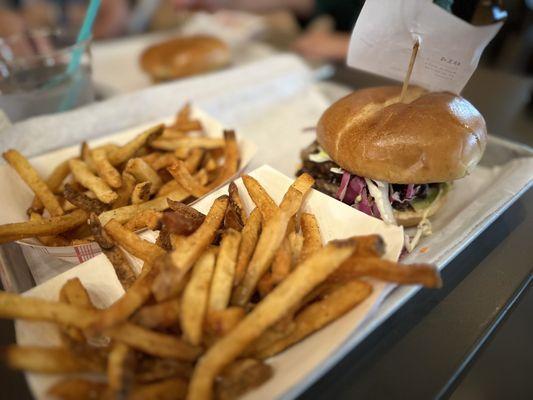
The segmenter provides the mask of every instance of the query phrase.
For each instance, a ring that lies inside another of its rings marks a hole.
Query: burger
[[[417,86],[409,87],[401,103],[400,99],[401,87],[387,86],[363,89],[350,94],[334,103],[323,113],[316,127],[316,141],[301,152],[303,164],[298,174],[307,172],[315,178],[315,188],[367,214],[381,219],[388,223],[430,229],[428,219],[444,205],[453,181],[468,175],[481,159],[487,140],[486,125],[482,116],[474,106],[462,97],[448,92],[429,92]]]
[[[140,60],[141,68],[156,82],[165,81],[208,72],[222,68],[228,65],[231,61],[231,51],[226,43],[215,37],[207,35],[193,35],[175,38],[150,46],[142,54]]]

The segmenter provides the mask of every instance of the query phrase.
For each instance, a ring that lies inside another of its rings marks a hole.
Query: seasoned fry
[[[439,288],[443,285],[438,269],[434,266],[427,264],[419,264],[403,265],[375,257],[362,257],[356,256],[349,259],[339,267],[329,279],[332,282],[343,282],[347,280],[363,277],[370,277],[385,281],[397,283],[405,285],[421,285],[430,288]]]
[[[45,218],[39,221],[29,221],[25,222],[0,225],[0,243],[5,243],[31,237],[42,236],[50,236],[59,234],[70,230],[82,224],[87,220],[88,214],[82,210],[75,210],[71,213],[49,218]]]
[[[114,343],[108,357],[107,374],[107,378],[109,389],[115,398],[126,398],[130,392],[134,379],[135,372],[134,369],[135,361],[134,352],[126,345],[122,343]]]
[[[70,242],[62,236],[57,236],[51,235],[53,236],[38,236],[37,238],[43,245],[48,246],[66,246],[70,245]],[[32,212],[30,216],[30,221],[39,221],[41,222],[45,219],[41,215],[34,212]]]
[[[165,212],[163,215],[163,224],[167,230],[171,233],[188,236],[199,228],[205,219],[205,215],[190,206],[170,200],[168,201],[169,207],[174,211],[170,212]]]
[[[180,314],[181,327],[183,332],[184,338],[190,343],[194,345],[199,345],[202,340],[202,332],[204,320],[206,312],[210,286],[215,266],[215,257],[213,252],[206,252],[196,263],[193,269],[191,278],[184,290],[182,301],[182,310]]]
[[[221,196],[215,200],[211,208],[202,225],[192,234],[181,242],[179,247],[170,254],[172,266],[163,270],[156,279],[152,288],[153,293],[155,298],[159,301],[170,298],[175,294],[180,282],[195,262],[198,260],[202,253],[213,240],[217,231],[220,226],[228,204],[228,196]]]
[[[141,158],[134,158],[129,160],[125,167],[125,171],[131,174],[135,177],[138,182],[149,182],[151,185],[150,194],[155,194],[159,190],[163,183],[160,177],[154,169],[147,163]]]
[[[87,142],[83,141],[85,142],[82,142],[80,156],[81,159],[93,173],[97,172],[96,166],[92,155],[92,152]]]
[[[121,164],[125,162],[129,159],[133,157],[138,150],[147,143],[149,143],[154,139],[160,135],[161,135],[164,129],[164,124],[159,124],[145,131],[124,145],[113,151],[109,152],[108,159],[111,164],[115,166]]]
[[[99,215],[101,223],[104,225],[112,219],[114,219],[121,223],[125,223],[126,222],[140,212],[147,209],[151,209],[157,211],[163,211],[168,208],[167,198],[178,202],[183,200],[189,196],[181,191],[174,191],[165,196],[159,197],[141,204],[126,206],[107,211]]]
[[[188,192],[197,198],[201,197],[207,193],[209,189],[199,183],[197,179],[191,175],[183,161],[179,161],[174,164],[167,168],[167,169],[177,182],[181,186]]]
[[[365,299],[372,293],[372,286],[367,283],[359,281],[350,281],[333,290],[322,299],[309,305],[298,314],[295,319],[295,328],[292,332],[265,348],[261,344],[261,338],[253,345],[257,350],[254,356],[264,359],[272,356],[297,343],[307,336],[340,317]]]
[[[85,194],[78,191],[70,184],[65,184],[63,193],[65,198],[71,203],[77,207],[90,213],[93,212],[99,214],[109,209],[109,205],[102,202],[97,199],[90,198]]]
[[[137,364],[136,377],[136,381],[143,383],[148,383],[174,377],[179,377],[187,379],[192,375],[193,367],[191,363],[172,359],[143,357]]]
[[[215,388],[216,396],[217,400],[235,400],[250,390],[261,385],[273,376],[273,372],[272,367],[265,363],[254,359],[241,359],[231,364],[225,368]]]
[[[151,144],[152,147],[162,150],[171,151],[178,149],[192,149],[196,148],[209,149],[213,149],[220,148],[224,147],[225,143],[224,139],[220,138],[204,137],[195,137],[187,136],[185,137],[180,137],[172,139],[161,138],[154,140]]]
[[[307,213],[302,213],[300,222],[304,240],[302,247],[299,261],[302,262],[315,252],[319,250],[322,246],[322,241],[318,224],[314,215]]]
[[[244,309],[240,307],[230,307],[222,310],[213,310],[208,312],[206,319],[206,331],[210,334],[218,338],[224,336],[230,331],[245,317],[246,313]]]
[[[180,309],[180,301],[177,297],[163,302],[145,306],[138,310],[135,314],[132,319],[133,322],[144,327],[152,329],[157,327],[164,328],[176,325],[179,321]]]
[[[93,364],[85,362],[71,353],[68,349],[60,347],[17,346],[9,346],[2,351],[2,357],[9,367],[16,369],[39,373],[51,374],[62,373],[101,372],[104,368],[96,368]]]
[[[116,209],[117,208],[123,207],[128,205],[130,201],[131,195],[133,191],[136,184],[135,178],[130,174],[123,171],[121,179],[122,185],[121,187],[117,189],[116,194],[117,192],[117,199],[112,203],[112,207]]]
[[[56,166],[45,182],[49,188],[54,194],[58,194],[60,188],[63,182],[70,173],[70,168],[67,160],[66,160]],[[31,206],[31,210],[35,212],[41,212],[43,208],[43,204],[42,203],[37,196],[35,196]]]
[[[240,218],[242,225],[246,224],[247,220],[247,216],[244,207],[243,203],[236,185],[233,180],[229,185],[228,191],[229,193],[230,203],[232,207],[238,214]]]
[[[187,382],[179,378],[175,377],[173,378],[153,383],[142,385],[135,387],[128,397],[128,400],[144,400],[148,399],[165,400],[180,400],[185,399],[187,391]]]
[[[242,231],[242,238],[236,265],[235,272],[234,286],[238,286],[241,282],[246,272],[246,269],[254,251],[258,240],[261,229],[262,217],[259,208],[255,208],[250,215]]]
[[[117,220],[111,219],[104,227],[107,234],[117,243],[123,247],[130,253],[136,257],[141,259],[147,263],[154,264],[157,259],[165,255],[165,251],[158,246],[143,239],[123,226]]]
[[[272,269],[271,277],[272,283],[275,285],[282,281],[290,272],[292,267],[292,256],[291,245],[288,236],[287,234],[276,254],[272,264],[271,271]]]
[[[48,394],[53,397],[62,400],[89,400],[102,399],[106,395],[107,389],[107,384],[100,382],[90,381],[85,379],[75,378],[68,378],[60,381],[56,383],[48,390]]]
[[[131,197],[131,202],[135,205],[146,202],[149,200],[152,185],[150,182],[146,181],[136,184],[132,192]]]
[[[156,171],[167,167],[178,161],[178,159],[175,154],[171,153],[163,153],[151,162],[150,165]],[[153,153],[151,154],[155,154],[157,153]]]
[[[118,198],[118,195],[100,178],[93,174],[87,165],[82,161],[76,159],[72,159],[68,162],[73,175],[79,183],[93,192],[99,200],[106,204],[111,203]]]
[[[234,131],[230,130],[225,130],[224,133],[225,146],[224,149],[224,163],[220,170],[220,172],[216,178],[208,186],[209,190],[213,190],[221,185],[227,180],[231,178],[237,171],[239,166],[240,160],[239,150],[238,145]]]
[[[20,153],[16,150],[11,149],[4,153],[3,156],[8,163],[17,173],[20,177],[31,189],[39,199],[50,214],[52,216],[60,216],[64,214],[64,212],[55,196],[47,185],[40,177],[36,170],[31,165],[27,159]]]
[[[163,213],[149,209],[142,211],[124,224],[124,227],[129,230],[134,231],[140,230],[146,228],[153,230],[158,230],[161,224]]]
[[[65,300],[70,304],[82,307],[92,309],[96,309],[93,305],[89,295],[87,291],[81,282],[79,278],[72,278],[65,283],[62,288],[61,293]]]
[[[208,312],[222,310],[228,306],[234,281],[235,270],[239,247],[241,240],[241,233],[232,229],[227,229],[224,234],[217,259],[210,290],[208,306]]]
[[[205,153],[204,150],[200,149],[201,148],[191,149],[187,157],[184,161],[188,170],[191,174],[195,172],[198,168],[200,165]]]
[[[189,386],[188,399],[192,400],[212,398],[215,379],[225,367],[237,358],[240,353],[286,313],[288,309],[299,303],[304,296],[320,283],[351,255],[355,247],[354,240],[333,241],[300,265],[246,316],[244,320],[225,336],[215,343],[202,357],[197,363]]]
[[[248,175],[241,177],[250,196],[257,207],[261,212],[262,216],[265,221],[269,220],[274,214],[278,207],[274,201],[256,179]]]
[[[107,151],[103,148],[99,148],[92,151],[92,157],[94,162],[94,166],[97,174],[112,188],[119,188],[122,184],[121,175],[117,169],[110,163],[107,157]]]

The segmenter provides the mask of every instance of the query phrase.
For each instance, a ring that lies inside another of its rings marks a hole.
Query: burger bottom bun
[[[422,219],[427,209],[422,210],[418,211],[411,210],[403,211],[394,210],[393,212],[395,217],[398,224],[407,227],[412,227],[418,225]],[[431,204],[429,213],[427,214],[427,218],[433,216],[442,206],[446,202],[447,198],[447,192],[443,195]]]

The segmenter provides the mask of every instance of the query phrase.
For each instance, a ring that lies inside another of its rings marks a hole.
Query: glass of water
[[[91,78],[91,65],[90,40],[76,44],[76,32],[62,29],[55,30],[39,30],[0,39],[0,107],[12,123],[37,115],[64,111],[78,107],[94,100],[94,93]],[[70,63],[73,58],[76,62]]]

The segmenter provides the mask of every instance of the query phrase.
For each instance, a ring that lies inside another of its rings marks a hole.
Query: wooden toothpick
[[[400,98],[400,102],[403,102],[408,88],[411,75],[414,65],[419,47],[419,40],[417,39],[413,46],[410,60],[408,68],[406,75],[404,79],[401,93]]]

